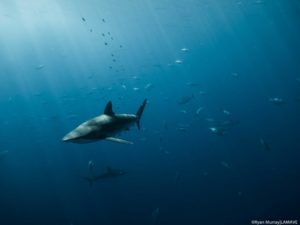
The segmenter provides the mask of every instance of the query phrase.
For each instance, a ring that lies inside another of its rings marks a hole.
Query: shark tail
[[[147,103],[147,99],[145,99],[142,104],[139,108],[136,114],[137,118],[136,124],[137,123],[138,130],[140,130],[140,120],[142,116],[144,109]]]

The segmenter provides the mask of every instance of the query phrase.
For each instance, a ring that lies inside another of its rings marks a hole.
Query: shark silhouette
[[[87,121],[81,124],[73,130],[63,137],[62,141],[67,142],[81,143],[85,143],[92,142],[100,140],[106,140],[113,141],[118,143],[127,144],[133,144],[132,142],[122,139],[114,137],[115,135],[125,130],[129,130],[129,127],[135,123],[140,131],[140,120],[147,102],[147,99],[145,99],[142,104],[139,108],[136,114],[115,114],[113,110],[112,102],[110,100],[106,106],[103,114]]]
[[[98,175],[95,176],[81,177],[85,180],[89,182],[90,186],[92,186],[94,182],[100,180],[105,179],[112,178],[120,176],[127,174],[127,171],[116,169],[110,168],[112,167],[107,167],[104,172]]]

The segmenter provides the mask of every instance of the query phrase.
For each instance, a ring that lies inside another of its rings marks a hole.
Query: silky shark
[[[127,171],[116,169],[114,169],[110,167],[106,167],[105,171],[99,175],[95,176],[83,177],[83,179],[88,181],[90,185],[91,186],[92,186],[94,182],[99,180],[104,179],[112,178],[120,176],[127,174]]]
[[[95,117],[81,124],[73,130],[63,137],[62,141],[67,142],[81,143],[85,143],[92,142],[100,140],[106,140],[113,141],[118,143],[127,144],[133,144],[132,142],[122,139],[114,137],[123,130],[129,130],[129,127],[135,123],[140,131],[140,120],[147,102],[147,99],[145,99],[142,104],[139,108],[136,114],[115,114],[113,110],[112,102],[110,101],[108,102],[102,115]]]

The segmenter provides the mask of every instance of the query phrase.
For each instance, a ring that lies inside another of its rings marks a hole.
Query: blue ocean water
[[[119,1],[115,0],[62,0],[58,1],[42,0],[0,0],[0,105],[0,225],[111,225],[120,224],[141,225],[198,224],[213,225],[229,225],[256,224],[255,220],[262,222],[270,221],[299,220],[300,214],[299,174],[300,168],[300,0],[294,0],[144,0]],[[62,137],[81,123],[92,117],[102,114],[106,103],[111,100],[116,113],[135,113],[145,97],[149,100],[141,121],[141,131],[134,127],[117,137],[135,142],[132,146],[105,141],[86,144],[64,143]],[[126,170],[127,175],[97,181],[91,186],[82,178],[90,175],[88,163],[91,159],[95,164],[94,173],[100,173],[108,167]]]

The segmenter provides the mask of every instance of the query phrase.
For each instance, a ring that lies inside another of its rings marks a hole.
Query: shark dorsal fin
[[[114,116],[114,113],[112,107],[112,103],[113,102],[109,101],[106,106],[104,112],[104,114],[111,116]]]

